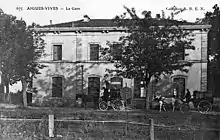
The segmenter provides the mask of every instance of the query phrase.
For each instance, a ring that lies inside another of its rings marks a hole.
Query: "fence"
[[[16,93],[17,94],[13,93],[0,93],[0,102],[3,103],[7,103],[18,104],[22,104],[22,94],[18,94]]]
[[[38,139],[76,139],[80,138],[85,139],[91,137],[95,139],[103,139],[107,138],[118,139],[144,139],[155,140],[155,138],[158,140],[168,140],[179,139],[186,140],[190,139],[195,140],[208,140],[212,137],[219,138],[219,134],[220,130],[218,129],[208,128],[194,127],[183,125],[170,125],[154,124],[154,119],[149,119],[149,123],[144,123],[132,121],[124,120],[110,120],[106,121],[102,120],[94,120],[72,119],[64,118],[58,119],[54,114],[50,114],[41,119],[22,119],[4,118],[0,118],[0,122],[4,122],[5,123],[10,122],[20,124],[36,124],[35,127],[31,126],[18,126],[24,130],[28,133],[31,140]],[[13,135],[22,135],[16,130]]]

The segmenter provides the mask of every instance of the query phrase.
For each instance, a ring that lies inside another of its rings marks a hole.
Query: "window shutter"
[[[122,58],[122,48],[121,44],[113,44],[113,45],[111,49],[113,55],[113,59],[116,60],[121,60]]]
[[[134,97],[136,98],[140,98],[141,89],[141,85],[140,87],[141,84],[141,82],[140,78],[134,78]]]
[[[78,61],[82,60],[82,39],[78,37],[76,39],[76,61]]]
[[[99,60],[99,44],[90,44],[90,60]]]
[[[83,93],[82,88],[83,84],[82,80],[83,82],[83,76],[82,71],[83,73],[82,68],[80,65],[77,65],[76,68],[76,82],[75,80],[76,84],[76,93],[78,94],[82,94]]]
[[[207,51],[208,45],[207,43],[208,37],[207,33],[202,33],[201,36],[201,59],[204,61],[208,60],[207,59],[207,53],[208,49]]]
[[[185,58],[185,52],[184,45],[180,45],[179,48],[180,46],[179,53],[179,59],[177,60],[184,60]]]
[[[202,67],[201,68],[201,91],[207,91],[207,64],[205,63],[201,63]]]
[[[62,77],[52,77],[52,97],[62,97]]]

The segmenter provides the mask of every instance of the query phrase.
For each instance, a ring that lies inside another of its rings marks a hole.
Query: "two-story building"
[[[92,19],[88,20],[84,20],[50,25],[38,28],[35,29],[45,34],[44,39],[46,44],[45,51],[47,55],[40,60],[40,63],[45,64],[47,67],[41,70],[41,74],[37,75],[37,79],[33,79],[33,86],[37,88],[38,92],[34,97],[36,99],[41,99],[46,96],[53,98],[60,98],[68,100],[74,105],[77,97],[83,94],[86,95],[91,96],[95,93],[99,93],[102,86],[106,86],[106,81],[109,81],[109,85],[116,85],[113,87],[120,88],[127,87],[131,89],[131,98],[135,101],[145,101],[146,94],[141,86],[141,82],[137,79],[129,79],[118,77],[114,74],[108,74],[105,69],[115,69],[114,64],[110,62],[102,60],[100,57],[101,50],[108,47],[107,42],[114,42],[115,47],[117,47],[120,36],[128,34],[124,28],[118,28],[110,19]],[[193,43],[195,47],[195,50],[185,50],[185,52],[190,54],[183,59],[194,63],[189,69],[189,73],[184,73],[176,71],[162,82],[157,82],[156,84],[152,84],[151,92],[155,92],[159,90],[167,91],[173,87],[168,85],[172,83],[172,82],[179,83],[178,92],[183,95],[186,89],[202,91],[207,91],[207,34],[210,27],[209,25],[194,25],[184,24],[180,27],[186,30],[192,30],[195,35],[195,39]]]

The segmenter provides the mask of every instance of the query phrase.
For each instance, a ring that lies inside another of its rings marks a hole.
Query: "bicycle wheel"
[[[197,107],[198,111],[201,113],[205,113],[211,110],[212,106],[210,102],[206,100],[202,100],[204,101],[200,101]]]
[[[99,104],[99,109],[102,111],[104,111],[108,109],[108,105],[105,101],[101,101]]]
[[[113,110],[117,111],[121,110],[121,109],[123,105],[124,104],[120,101],[122,100],[115,100],[113,103],[113,107],[112,105],[113,109]]]
[[[189,112],[190,108],[190,106],[186,103],[184,103],[180,105],[180,110],[182,113],[186,113]]]

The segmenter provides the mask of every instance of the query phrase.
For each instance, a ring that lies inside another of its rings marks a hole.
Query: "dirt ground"
[[[56,120],[82,120],[81,122],[61,121],[55,121],[55,139],[118,139],[145,139],[149,138],[149,119],[153,119],[155,127],[155,139],[160,140],[186,140],[190,139],[199,140],[209,140],[218,138],[218,129],[220,129],[220,117],[217,115],[212,115],[202,114],[195,112],[186,113],[176,112],[159,112],[156,110],[148,110],[150,111],[143,110],[121,111],[102,111],[90,109],[85,110],[84,108],[30,108],[26,109],[18,108],[2,108],[0,111],[1,118],[30,119],[43,119],[39,121],[33,121],[29,120],[23,121],[11,121],[1,120],[0,123],[2,136],[5,136],[4,139],[18,139],[22,136],[23,139],[48,139],[48,114],[54,114]],[[107,121],[116,121],[119,120],[125,121],[128,123],[110,122]],[[101,121],[105,121],[105,123],[100,123]],[[15,134],[21,134],[18,136]],[[96,121],[98,122],[91,122]]]

